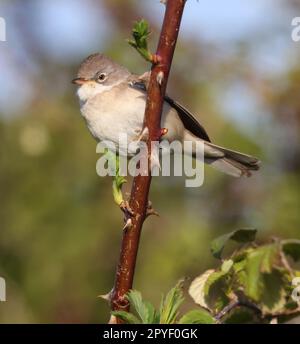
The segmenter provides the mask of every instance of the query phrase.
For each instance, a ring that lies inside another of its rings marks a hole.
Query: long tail
[[[255,157],[221,147],[205,141],[204,144],[204,158],[205,162],[209,164],[213,167],[225,173],[235,177],[247,176],[247,177],[251,176],[251,172],[259,169],[260,165],[260,161]]]
[[[260,161],[255,157],[221,147],[204,140],[198,138],[191,134],[190,132],[186,131],[185,134],[185,140],[192,141],[199,140],[204,143],[204,162],[210,165],[216,169],[222,172],[230,175],[236,177],[247,176],[251,176],[251,172],[259,169],[260,165]]]

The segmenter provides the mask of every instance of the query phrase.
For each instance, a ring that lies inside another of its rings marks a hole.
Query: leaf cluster
[[[177,285],[168,292],[166,296],[163,296],[158,310],[149,302],[143,300],[140,292],[136,290],[131,290],[126,296],[130,303],[133,312],[117,311],[111,313],[125,322],[131,324],[173,324],[177,323],[182,324],[211,324],[215,322],[214,318],[210,314],[209,312],[203,309],[196,309],[188,312],[182,316],[180,316],[179,309],[184,300],[182,287],[184,282],[180,281]]]
[[[220,262],[220,267],[206,271],[193,280],[189,288],[189,293],[192,298],[200,307],[189,311],[185,315],[180,315],[180,307],[184,301],[183,292],[183,281],[180,282],[163,297],[158,310],[149,302],[143,300],[140,291],[132,290],[126,295],[134,312],[116,311],[112,313],[127,323],[156,324],[211,324],[220,322],[229,323],[261,323],[273,321],[272,319],[281,322],[300,314],[300,304],[293,300],[292,293],[294,288],[293,279],[300,275],[300,271],[291,268],[289,262],[290,258],[295,262],[300,260],[300,240],[278,240],[259,246],[254,243],[257,230],[251,229],[240,229],[217,238],[211,242],[211,252]],[[222,253],[229,240],[241,244],[229,257],[223,258]]]
[[[132,38],[134,39],[127,40],[128,43],[140,53],[143,58],[150,62],[152,62],[153,57],[151,53],[148,48],[148,39],[151,32],[150,33],[149,25],[147,21],[143,19],[139,20],[141,21],[136,21],[134,24],[132,31]]]
[[[222,252],[227,242],[231,240],[241,243],[252,243],[255,238],[256,230],[245,229],[232,232],[216,239],[211,244],[211,250],[213,255],[221,261],[220,268],[208,270],[195,279],[190,286],[189,293],[197,304],[206,309],[212,314],[216,315],[231,304],[236,304],[237,306],[228,318],[233,317],[235,311],[241,312],[241,308],[247,309],[247,313],[252,310],[252,321],[254,321],[254,316],[259,316],[260,321],[275,317],[284,320],[287,316],[294,315],[300,312],[300,306],[292,297],[293,286],[292,282],[295,277],[300,275],[300,272],[292,269],[289,263],[289,257],[296,262],[300,259],[300,240],[275,240],[271,243],[268,243],[261,246],[250,244],[237,249],[227,259],[222,259]]]

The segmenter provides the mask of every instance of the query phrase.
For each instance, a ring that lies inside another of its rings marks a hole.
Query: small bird
[[[124,67],[114,62],[100,53],[95,53],[86,58],[80,65],[77,76],[72,82],[79,86],[77,92],[79,99],[81,112],[93,137],[98,141],[106,140],[112,142],[118,147],[120,134],[127,134],[128,143],[136,141],[141,137],[143,131],[144,115],[146,103],[147,82],[149,81],[149,72],[139,76],[131,73]],[[235,177],[250,176],[252,170],[258,170],[260,162],[257,158],[212,144],[208,135],[203,127],[188,110],[168,96],[166,95],[161,120],[161,128],[165,129],[163,139],[172,142],[177,139],[182,143],[186,141],[200,141],[204,143],[204,162],[219,170]],[[136,154],[136,149],[125,152],[130,156]]]

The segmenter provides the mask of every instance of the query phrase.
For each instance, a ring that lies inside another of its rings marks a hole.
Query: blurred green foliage
[[[31,69],[13,58],[13,54],[7,57],[18,75],[28,74],[33,93],[25,106],[9,116],[1,109],[0,130],[0,274],[7,281],[7,302],[0,304],[0,322],[107,322],[109,315],[109,306],[96,296],[111,291],[121,240],[122,214],[114,204],[111,194],[111,179],[97,177],[95,168],[97,159],[96,144],[90,136],[80,115],[74,87],[70,83],[76,72],[80,61],[68,60],[62,65],[52,61],[34,36],[38,28],[30,26],[31,16],[37,15],[38,7],[31,6],[30,11],[24,12],[19,41],[37,67]],[[299,67],[287,61],[286,72],[270,77],[255,71],[252,62],[251,42],[233,45],[234,54],[223,54],[214,46],[202,40],[200,35],[195,39],[179,39],[167,92],[193,111],[216,143],[260,157],[263,162],[261,171],[249,179],[234,179],[223,175],[207,167],[205,183],[200,189],[186,189],[182,178],[153,178],[150,199],[161,216],[148,218],[144,227],[136,270],[135,288],[142,291],[144,297],[158,306],[161,294],[166,292],[182,276],[193,277],[217,264],[207,248],[209,242],[215,237],[239,228],[254,227],[258,229],[261,240],[271,236],[279,236],[287,239],[299,237],[300,201],[299,127],[300,123]],[[101,1],[100,6],[104,8],[112,26],[113,34],[103,49],[105,53],[135,72],[140,73],[150,66],[124,42],[130,33],[133,22],[141,17],[147,17],[133,1]],[[256,99],[264,109],[264,113],[253,113],[253,119],[246,129],[224,115],[222,92],[235,80],[243,80],[251,89]],[[152,22],[151,50],[157,41],[158,29]],[[92,2],[88,6],[99,6],[99,2]],[[130,191],[130,178],[125,190]]]
[[[177,285],[170,290],[164,298],[163,296],[158,312],[150,302],[143,300],[140,292],[136,290],[130,290],[126,296],[130,303],[132,310],[129,312],[121,311],[113,311],[112,315],[117,317],[126,323],[131,324],[209,324],[214,324],[215,320],[209,312],[204,309],[194,309],[181,316],[179,310],[184,300],[182,288],[183,288],[183,281],[179,281]]]
[[[135,324],[172,324],[176,323],[187,324],[244,323],[280,323],[285,322],[289,319],[297,319],[300,313],[299,285],[300,277],[300,271],[293,269],[289,262],[289,257],[296,263],[300,258],[300,240],[279,240],[259,246],[255,242],[255,231],[246,230],[237,230],[214,239],[211,244],[212,254],[220,260],[220,266],[216,269],[209,269],[193,280],[189,287],[189,295],[199,307],[191,309],[184,314],[179,310],[185,300],[183,291],[184,281],[180,281],[162,299],[159,311],[150,303],[143,300],[140,292],[136,290],[130,290],[126,296],[131,306],[130,312],[121,311],[113,311],[112,315],[117,317],[126,323]],[[225,260],[221,256],[221,252],[230,239],[241,244]]]
[[[289,258],[296,262],[300,259],[300,240],[279,240],[259,246],[253,242],[255,235],[249,236],[249,230],[239,230],[229,234],[224,241],[224,235],[214,240],[211,245],[213,255],[216,242],[222,241],[224,247],[231,238],[244,245],[236,249],[224,260],[220,255],[221,265],[216,269],[210,269],[203,273],[193,281],[189,289],[190,295],[197,304],[211,312],[217,320],[227,321],[233,317],[236,311],[240,312],[241,307],[252,311],[252,319],[247,317],[246,323],[269,322],[274,318],[278,322],[283,322],[289,318],[296,318],[300,313],[300,301],[296,296],[296,278],[300,275],[300,271],[295,269],[290,265]],[[243,322],[243,316],[239,321],[237,316],[236,322]],[[249,244],[245,246],[248,240]]]

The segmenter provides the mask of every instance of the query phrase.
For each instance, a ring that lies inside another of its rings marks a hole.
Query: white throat
[[[117,85],[113,85],[107,86],[94,82],[87,82],[83,84],[78,88],[77,92],[78,98],[79,96],[80,103],[84,103],[98,94],[108,91]]]

